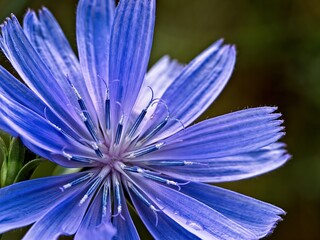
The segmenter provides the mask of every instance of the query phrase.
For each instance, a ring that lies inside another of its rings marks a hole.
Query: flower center
[[[85,166],[92,166],[100,171],[98,179],[106,177],[101,175],[109,175],[105,169],[112,173],[111,175],[128,172],[138,173],[144,177],[169,184],[174,185],[172,181],[159,177],[154,177],[158,174],[151,174],[151,171],[141,168],[144,164],[145,156],[159,150],[167,144],[164,140],[157,141],[154,137],[161,132],[170,120],[179,121],[184,129],[183,123],[176,119],[171,119],[169,109],[164,101],[154,97],[154,93],[152,88],[148,87],[151,92],[151,97],[149,101],[145,103],[145,107],[141,107],[142,110],[132,109],[130,113],[125,114],[122,110],[121,102],[112,102],[110,98],[109,89],[107,85],[106,89],[104,105],[104,114],[98,113],[98,119],[94,118],[95,111],[92,107],[88,110],[87,104],[83,99],[80,93],[67,76],[66,78],[73,92],[77,102],[74,106],[80,117],[87,132],[84,130],[83,135],[85,139],[78,139],[78,142],[82,143],[88,150],[94,153],[83,156],[71,153],[72,150],[63,149],[62,153],[68,160],[86,164]],[[49,123],[55,127],[67,137],[76,139],[49,121]],[[160,165],[172,166],[172,163],[161,162]],[[178,163],[178,165],[185,165],[185,163]],[[146,165],[145,167],[150,168]]]

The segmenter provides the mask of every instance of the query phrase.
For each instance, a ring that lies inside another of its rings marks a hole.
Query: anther
[[[128,182],[128,186],[139,199],[148,207],[152,210],[155,215],[156,220],[156,224],[155,224],[157,227],[158,223],[158,217],[157,212],[161,211],[155,207],[146,197],[142,195],[143,194],[139,192],[139,191],[132,183]]]
[[[64,185],[61,187],[58,188],[63,192],[67,189],[78,184],[79,184],[84,181],[91,178],[93,175],[93,173],[89,173],[69,183]]]
[[[98,142],[98,137],[96,131],[95,131],[93,122],[91,117],[89,113],[88,112],[86,105],[79,92],[74,85],[73,85],[68,76],[66,76],[66,78],[69,84],[73,90],[77,98],[77,100],[81,110],[80,115],[81,118],[89,132],[93,139],[97,142]]]
[[[162,166],[183,166],[200,165],[206,166],[210,165],[208,163],[204,163],[188,161],[154,161],[146,163],[147,165]]]
[[[110,196],[109,197],[110,188],[109,181],[108,179],[104,185],[103,189],[102,204],[102,216],[106,216],[107,214],[107,207],[108,199]]]
[[[189,182],[184,183],[180,183],[158,176],[151,171],[147,170],[145,170],[136,166],[130,167],[129,167],[125,165],[121,166],[121,168],[126,171],[138,173],[142,175],[144,177],[158,182],[167,184],[168,185],[172,185],[178,187],[179,192],[181,189],[181,187],[180,186],[188,184]]]
[[[140,142],[144,142],[143,143],[150,139],[158,133],[167,123],[169,119],[169,117],[166,117],[163,121],[152,130],[147,136],[143,138]]]
[[[97,156],[101,158],[103,157],[103,154],[99,148],[96,142],[91,142],[91,146],[94,150]]]
[[[138,149],[134,151],[130,152],[125,155],[125,158],[131,159],[139,157],[150,153],[158,150],[165,144],[164,142],[160,142],[160,143],[155,144]]]
[[[98,77],[105,85],[106,89],[106,93],[105,96],[106,94],[105,107],[105,113],[106,125],[106,129],[109,130],[110,130],[111,126],[111,119],[110,121],[111,117],[110,114],[111,110],[110,103],[110,99],[109,88],[107,82],[106,83],[105,79],[98,75]]]
[[[72,137],[58,126],[49,120],[47,114],[47,107],[45,107],[44,110],[44,116],[48,123],[55,128],[64,135],[68,138],[71,138],[72,140]]]
[[[172,185],[177,187],[179,192],[181,189],[180,185],[185,185],[191,182],[181,183],[175,182],[175,181],[163,178],[149,173],[142,173],[143,177],[153,180],[158,182],[167,184],[168,185]]]
[[[65,156],[68,160],[84,163],[93,163],[93,160],[85,157],[78,156],[74,156],[68,153],[67,154],[64,150],[62,151],[64,158]]]
[[[140,125],[146,114],[148,109],[148,107],[144,109],[143,108],[142,112],[141,112],[132,126],[129,132],[128,137],[131,139]]]
[[[91,136],[94,140],[94,141],[98,142],[98,137],[96,132],[94,128],[91,120],[88,120],[92,118],[88,118],[89,116],[90,115],[86,112],[82,112],[80,115],[83,121]]]
[[[170,118],[170,114],[168,106],[164,103],[166,102],[161,101],[161,99],[160,99],[156,102],[154,101],[151,106],[152,106],[157,103],[162,103],[164,105],[167,110],[167,114],[166,118],[159,123],[154,129],[145,136],[141,137],[143,138],[139,140],[136,145],[139,146],[140,146],[156,135],[168,122]],[[153,115],[150,117],[153,118]]]
[[[111,129],[111,122],[110,118],[111,120],[110,111],[111,113],[110,100],[109,90],[107,87],[106,94],[105,107],[105,111],[106,125],[106,129],[109,130]]]
[[[122,165],[121,168],[126,171],[138,173],[143,173],[144,171],[144,170],[136,166],[131,167],[125,166],[127,165]]]
[[[120,216],[124,221],[125,219],[122,215],[122,204],[120,185],[118,178],[114,175],[113,176],[113,185],[115,193],[115,201],[117,204],[117,213],[111,216],[114,217]]]
[[[153,102],[154,100],[154,94],[153,90],[149,85],[148,87],[151,91],[151,99],[146,107],[146,108],[143,109],[132,126],[128,134],[128,137],[131,139],[136,132],[136,131],[140,125],[142,121],[146,115],[149,108]]]
[[[103,177],[99,176],[94,180],[93,184],[92,184],[87,192],[82,198],[79,203],[79,205],[81,205],[90,197],[92,193],[96,191],[102,180],[102,178]]]
[[[117,127],[115,138],[115,145],[118,145],[120,142],[122,134],[123,129],[123,125],[124,115],[122,115]]]
[[[80,199],[79,205],[81,205],[97,190],[100,185],[101,187],[101,183],[109,173],[110,172],[110,168],[108,167],[103,167],[100,172],[92,181],[93,182],[88,190],[81,200]]]

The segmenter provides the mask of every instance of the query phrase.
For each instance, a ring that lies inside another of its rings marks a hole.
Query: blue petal
[[[13,99],[23,105],[40,115],[44,115],[44,109],[46,106],[33,92],[18,80],[14,77],[5,69],[1,66],[0,67],[0,90],[2,95],[7,97],[8,98]]]
[[[256,108],[248,109],[224,115],[201,122],[181,131],[165,140],[165,145],[159,150],[144,157],[149,160],[157,159],[160,160],[178,160],[205,159],[229,156],[244,153],[250,152],[271,144],[275,142],[285,134],[282,131],[284,127],[281,127],[282,121],[277,119],[282,115],[273,113],[276,109],[271,107]]]
[[[28,225],[36,221],[46,213],[50,209],[57,204],[64,200],[64,198],[69,194],[62,193],[59,187],[80,177],[87,173],[77,173],[73,174],[55,177],[50,177],[26,181],[19,183],[0,189],[0,232],[4,232],[15,228]]]
[[[279,148],[278,144],[273,144],[271,145],[252,152],[224,157],[218,158],[196,160],[191,162],[186,161],[176,165],[177,166],[171,164],[176,161],[173,158],[170,162],[157,161],[151,161],[145,162],[152,168],[157,171],[164,173],[173,177],[196,182],[220,182],[233,181],[256,176],[273,170],[284,164],[291,156],[283,149]]]
[[[136,229],[129,212],[124,194],[123,189],[124,188],[120,187],[120,196],[122,204],[122,213],[121,213],[124,219],[123,220],[121,216],[115,216],[112,221],[114,226],[117,230],[117,235],[113,238],[119,240],[125,239],[130,240],[140,240],[139,235]],[[114,205],[115,209],[114,212],[117,212],[116,205],[115,203]]]
[[[89,196],[87,200],[81,204],[79,204],[89,187],[78,187],[76,192],[75,191],[48,212],[39,220],[34,224],[24,237],[23,240],[46,239],[57,239],[61,235],[73,235],[77,230],[85,214],[89,204],[93,195]]]
[[[103,117],[103,103],[105,99],[105,93],[106,85],[103,81],[108,82],[108,69],[109,47],[109,39],[114,16],[115,6],[115,0],[96,0],[92,1],[84,0],[80,0],[77,9],[77,20],[76,24],[77,38],[77,42],[81,67],[82,73],[84,77],[86,85],[95,107],[100,114],[99,118]]]
[[[196,183],[191,183],[182,187],[181,192],[193,197],[198,200],[219,212],[228,218],[254,233],[259,238],[264,237],[272,232],[277,222],[282,218],[278,216],[286,213],[283,210],[275,206],[243,195],[232,191],[209,185]]]
[[[102,188],[96,196],[89,208],[75,236],[75,240],[85,240],[89,239],[100,240],[111,240],[116,233],[116,229],[112,225],[110,221],[111,215],[107,217],[109,219],[102,219]],[[109,201],[108,204],[111,205],[111,201]]]
[[[67,126],[64,121],[58,118],[48,110],[46,105],[28,88],[4,69],[4,68],[0,66],[0,87],[1,99],[6,99],[5,101],[13,104],[17,104],[22,106],[29,111],[44,118],[50,117],[50,122],[54,122],[56,126],[63,128],[65,132],[77,139],[79,138],[79,135]],[[10,133],[14,135],[18,134],[12,128],[8,127]],[[4,124],[3,120],[0,124]],[[1,100],[4,105],[5,103]],[[1,107],[4,108],[4,106]]]
[[[0,94],[5,98],[10,99],[14,99],[21,104],[25,104],[25,106],[31,109],[35,112],[39,114],[43,114],[43,110],[45,106],[39,99],[38,97],[34,95],[32,91],[15,78],[0,65]],[[11,128],[9,123],[8,125],[3,119],[0,123],[0,128],[10,134],[15,136],[19,134]]]
[[[50,121],[54,123],[61,128],[70,135],[78,139],[80,136],[66,125],[64,122],[49,111],[47,111],[47,105],[46,105],[27,87],[14,77],[7,71],[2,67],[0,65],[0,92],[3,98],[12,103],[16,102],[33,112],[45,118],[50,117]],[[14,135],[18,134],[9,128],[9,132]]]
[[[155,14],[155,0],[138,0],[134,1],[126,0],[121,0],[117,8],[111,34],[109,71],[110,98],[112,103],[113,113],[121,113],[117,102],[121,103],[121,108],[125,115],[125,116],[129,116],[140,90],[146,71],[149,59],[151,49],[153,34]],[[113,114],[113,124],[117,124],[120,116],[116,114]]]
[[[168,56],[164,56],[155,64],[152,67],[148,72],[144,80],[136,103],[134,107],[134,110],[139,113],[149,104],[151,98],[151,92],[150,88],[152,89],[155,99],[160,99],[163,94],[181,72],[184,67],[176,61],[172,60]],[[145,96],[150,96],[149,98]]]
[[[156,225],[155,213],[148,207],[143,203],[141,201],[134,193],[129,192],[132,201],[139,216],[155,239],[175,240],[177,239],[192,240],[200,239],[199,238],[187,231],[169,217],[160,211],[156,213],[158,220]]]
[[[5,132],[13,136],[13,137],[17,137],[19,135],[13,130],[12,130],[10,126],[6,123],[2,121],[0,121],[0,129]]]
[[[82,98],[85,100],[88,110],[91,116],[95,116],[96,114],[94,110],[91,106],[91,99],[88,94],[81,72],[79,62],[70,46],[59,25],[51,13],[45,8],[39,11],[39,20],[34,11],[28,11],[24,18],[23,27],[24,27],[24,31],[30,42],[41,58],[42,60],[50,70],[57,82],[74,106],[78,105],[77,101],[69,83],[65,78],[69,79],[80,93]],[[96,118],[92,119],[96,121]]]
[[[235,63],[235,48],[232,46],[221,46],[222,41],[218,41],[193,60],[190,64],[186,66],[180,75],[175,80],[166,91],[160,99],[165,102],[168,107],[171,117],[180,121],[169,121],[161,133],[153,140],[155,141],[171,135],[181,129],[181,123],[186,127],[196,119],[207,109],[220,93],[226,84],[230,77]],[[154,119],[158,118],[163,119],[167,111],[163,106],[159,106],[154,115]]]
[[[86,232],[79,233],[79,230],[77,233],[75,237],[75,240],[86,240],[90,239],[97,240],[109,240],[114,239],[116,232],[115,228],[110,223],[102,222],[101,224],[93,229],[86,229]]]
[[[79,132],[86,132],[84,126],[80,125],[81,121],[80,117],[72,106],[70,106],[68,98],[64,95],[62,90],[48,68],[43,62],[26,37],[17,19],[12,15],[12,19],[8,19],[2,27],[2,46],[7,57],[16,70],[26,83],[47,105],[53,112],[71,126],[70,128],[75,129]]]
[[[178,191],[146,179],[140,176],[130,174],[135,183],[147,194],[148,198],[158,205],[158,208],[165,214],[188,231],[202,239],[214,239],[219,240],[226,239],[224,240],[235,239],[258,239],[252,232],[248,230],[201,202]]]
[[[65,135],[45,119],[16,102],[11,102],[0,95],[0,102],[1,106],[0,111],[1,115],[0,116],[1,121],[5,122],[13,131],[19,134],[26,145],[29,141],[32,144],[28,146],[38,146],[37,149],[30,148],[32,150],[36,152],[38,148],[43,149],[49,153],[54,154],[62,155],[64,150],[70,154],[86,156],[90,158],[97,158],[93,150],[87,146],[83,145],[78,141]],[[76,162],[70,161],[65,158],[58,162],[63,165],[73,167],[79,166]],[[51,159],[51,156],[43,155],[41,156]]]

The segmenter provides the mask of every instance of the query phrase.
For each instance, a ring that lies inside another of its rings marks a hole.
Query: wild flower
[[[285,163],[289,157],[282,143],[277,142],[284,134],[280,116],[275,107],[250,108],[210,119],[190,126],[208,107],[216,98],[225,86],[233,70],[236,55],[234,46],[224,45],[220,39],[187,65],[183,66],[167,57],[163,57],[146,74],[153,37],[155,14],[155,0],[121,0],[116,8],[113,0],[80,0],[77,11],[76,33],[79,59],[74,54],[61,29],[51,13],[45,7],[37,13],[30,10],[26,13],[22,28],[14,15],[7,19],[1,27],[0,45],[3,52],[25,84],[22,83],[0,66],[0,128],[15,136],[19,136],[25,145],[35,153],[64,167],[79,168],[83,170],[73,174],[35,179],[11,185],[0,190],[0,233],[34,223],[23,239],[56,239],[61,235],[75,235],[75,239],[140,239],[130,214],[129,209],[136,211],[155,239],[257,239],[268,235],[284,213],[280,208],[225,189],[206,184],[232,181],[256,176],[274,169]]]

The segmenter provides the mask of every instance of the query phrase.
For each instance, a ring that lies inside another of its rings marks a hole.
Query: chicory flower
[[[274,169],[285,163],[289,157],[284,148],[284,144],[277,142],[284,134],[280,116],[274,107],[251,108],[217,117],[189,126],[192,122],[204,112],[224,88],[232,72],[235,62],[235,46],[223,45],[223,41],[217,41],[187,65],[183,66],[166,56],[161,59],[146,73],[152,44],[155,16],[155,0],[121,0],[116,8],[114,0],[80,0],[77,11],[76,33],[79,59],[72,50],[58,24],[50,12],[45,7],[37,14],[33,11],[28,11],[21,26],[13,14],[1,27],[0,47],[25,84],[0,67],[0,128],[15,136],[19,136],[25,145],[35,153],[64,167],[81,168],[79,173],[29,180],[0,189],[0,232],[32,224],[24,239],[56,239],[61,235],[75,235],[75,239],[140,239],[128,209],[135,210],[155,239],[257,239],[268,235],[285,212],[279,208],[228,190],[206,184],[232,181],[256,176]]]

